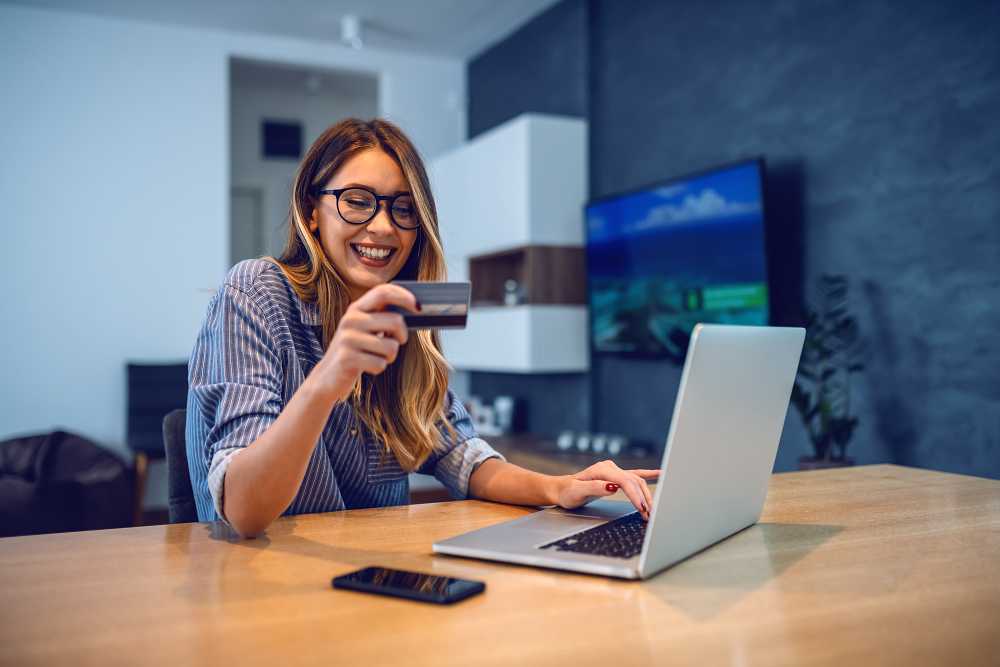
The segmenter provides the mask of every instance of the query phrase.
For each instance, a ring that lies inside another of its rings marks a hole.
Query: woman
[[[543,476],[508,463],[477,435],[460,401],[448,388],[448,367],[434,331],[408,332],[399,313],[387,311],[389,305],[419,311],[412,292],[388,283],[395,279],[444,281],[445,267],[434,204],[424,166],[411,142],[391,122],[349,119],[332,126],[312,144],[294,179],[287,246],[281,256],[237,263],[210,304],[190,362],[187,439],[189,464],[200,521],[222,518],[244,536],[258,535],[279,515],[408,503],[408,471],[434,474],[456,498],[472,497],[515,504],[577,507],[620,488],[647,519],[652,497],[644,479],[655,477],[658,471],[625,471],[606,460],[571,476]]]

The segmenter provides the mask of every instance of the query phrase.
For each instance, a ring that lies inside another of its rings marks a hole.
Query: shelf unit
[[[585,250],[580,246],[523,246],[515,248],[469,258],[469,278],[472,283],[472,306],[495,306],[504,304],[505,284],[508,279],[514,279],[523,291],[522,298],[525,304],[566,304],[581,305],[586,303],[585,272]]]
[[[445,355],[456,369],[523,373],[587,371],[589,364],[585,277],[583,208],[587,189],[587,124],[581,119],[525,113],[429,163],[450,279],[473,281],[473,305],[466,330],[441,331]],[[511,277],[524,288],[524,304],[503,307],[504,282]]]

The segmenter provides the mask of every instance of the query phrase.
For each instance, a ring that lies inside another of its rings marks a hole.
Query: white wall
[[[0,4],[0,220],[6,240],[0,274],[5,289],[0,347],[0,437],[65,426],[124,453],[125,416],[124,363],[128,359],[171,360],[187,358],[210,296],[227,270],[229,173],[227,66],[230,56],[378,73],[381,114],[402,125],[424,154],[430,158],[460,143],[464,135],[464,68],[461,61],[348,49],[314,42],[166,26]]]
[[[370,118],[378,113],[377,91],[372,87],[356,87],[352,90],[325,75],[322,89],[315,93],[307,93],[304,84],[295,89],[289,84],[277,85],[265,80],[250,81],[245,77],[236,77],[231,88],[230,121],[231,186],[259,188],[263,195],[263,226],[266,231],[267,253],[276,256],[281,252],[287,239],[287,218],[292,180],[298,161],[291,159],[264,159],[262,155],[261,124],[264,119],[298,120],[303,125],[303,154],[316,138],[332,124],[346,117]]]

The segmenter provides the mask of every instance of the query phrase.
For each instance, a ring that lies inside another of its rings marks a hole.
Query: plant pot
[[[799,470],[815,470],[836,468],[845,467],[849,467],[854,465],[854,460],[848,456],[841,459],[823,459],[804,456],[799,458]]]

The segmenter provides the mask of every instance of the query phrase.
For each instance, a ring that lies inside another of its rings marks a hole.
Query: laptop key
[[[542,546],[541,549],[553,548],[557,550],[626,559],[634,557],[641,552],[647,524],[637,511],[617,519],[569,536]]]

